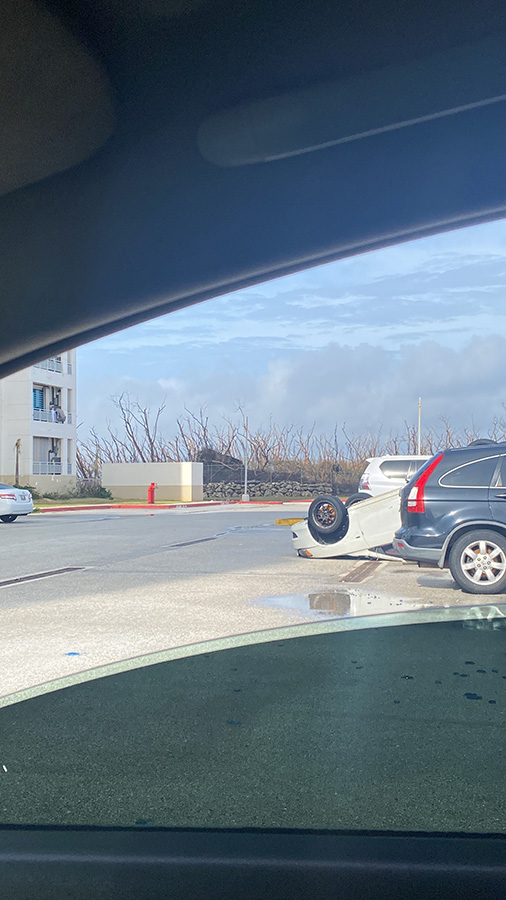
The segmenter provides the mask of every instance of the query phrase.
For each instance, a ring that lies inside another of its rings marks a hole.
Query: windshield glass
[[[506,682],[503,598],[506,594],[506,498],[499,475],[506,452],[506,418],[503,407],[505,342],[502,331],[504,221],[361,255],[218,298],[43,361],[0,382],[1,480],[26,491],[0,490],[0,524],[3,552],[0,580],[2,822],[135,827],[215,827],[506,832],[500,770]]]

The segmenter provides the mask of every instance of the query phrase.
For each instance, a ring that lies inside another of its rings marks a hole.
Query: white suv
[[[387,456],[367,459],[368,464],[360,479],[358,491],[347,498],[346,505],[348,507],[360,501],[395,489],[404,487],[406,483],[431,456]]]

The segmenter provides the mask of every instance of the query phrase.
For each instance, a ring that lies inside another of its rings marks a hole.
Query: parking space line
[[[212,536],[200,538],[168,545],[164,549],[176,549],[212,541],[216,540],[220,535],[217,534]]]
[[[356,583],[364,581],[367,576],[373,574],[382,563],[376,560],[370,560],[362,563],[353,569],[341,579],[344,582],[351,582]]]
[[[0,581],[0,587],[9,586],[54,576],[82,570],[86,567],[82,566],[75,566],[73,567],[66,567],[54,570],[18,577]]]

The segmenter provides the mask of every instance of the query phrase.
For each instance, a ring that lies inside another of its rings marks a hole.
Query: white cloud
[[[148,381],[119,379],[105,384],[97,382],[94,391],[88,386],[87,395],[94,398],[81,403],[80,419],[84,433],[91,424],[104,429],[107,420],[118,421],[113,404],[106,398],[127,388],[132,397],[154,408],[165,400],[166,408],[161,420],[162,431],[169,437],[175,430],[177,416],[184,415],[185,407],[194,411],[205,405],[211,422],[218,423],[223,415],[235,417],[239,400],[248,414],[253,428],[271,419],[279,425],[291,424],[309,427],[315,422],[317,431],[329,433],[345,424],[349,431],[382,430],[383,434],[402,432],[406,420],[412,424],[416,421],[418,395],[423,397],[423,424],[434,427],[442,416],[449,417],[456,427],[476,427],[486,434],[496,415],[501,415],[506,397],[506,339],[498,335],[487,338],[474,338],[461,350],[450,350],[435,341],[426,341],[415,347],[403,345],[396,354],[366,343],[354,348],[337,344],[277,359],[258,375],[246,374],[233,378],[222,372],[214,372],[204,382],[196,375],[183,379]]]
[[[79,354],[79,418],[85,428],[95,425],[102,429],[115,410],[108,397],[127,389],[145,405],[156,406],[166,399],[163,428],[170,435],[181,412],[208,404],[210,418],[234,414],[239,398],[247,408],[253,424],[267,421],[271,413],[278,423],[313,424],[326,431],[345,422],[352,430],[362,431],[368,426],[399,430],[406,418],[414,422],[418,395],[424,398],[424,421],[434,423],[440,415],[450,415],[458,426],[475,424],[486,430],[506,395],[506,300],[506,223],[502,221],[404,244],[312,269],[216,299],[102,339],[82,349]]]

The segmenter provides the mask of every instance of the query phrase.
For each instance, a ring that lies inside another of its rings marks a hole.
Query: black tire
[[[347,511],[345,506],[339,498],[331,495],[321,495],[314,500],[311,504],[308,511],[308,516],[309,526],[317,533],[323,535],[331,535],[341,530],[347,518]]]
[[[370,499],[372,495],[364,492],[357,492],[350,495],[347,499],[345,503],[346,509],[353,505],[366,499]]]
[[[448,561],[452,577],[464,592],[474,594],[493,594],[506,593],[506,536],[493,530],[477,529],[465,534],[455,542],[451,548]]]
[[[0,517],[1,521],[7,524],[13,523],[17,518],[17,515],[3,515],[1,516]]]

